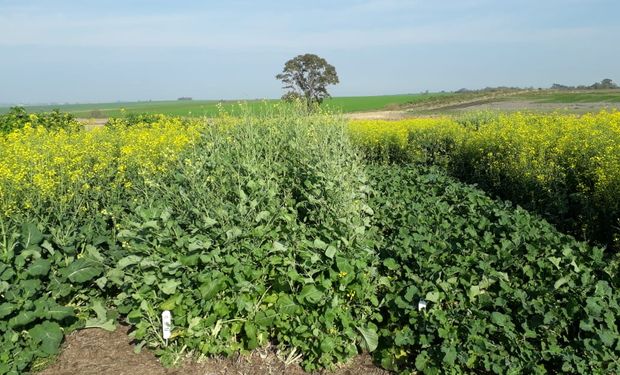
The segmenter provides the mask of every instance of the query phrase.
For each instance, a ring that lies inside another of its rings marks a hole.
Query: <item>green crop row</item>
[[[391,280],[390,286],[383,291],[378,359],[384,367],[400,370],[416,369],[426,374],[453,373],[540,374],[553,373],[607,374],[617,372],[620,367],[620,337],[619,332],[620,300],[618,275],[620,258],[606,259],[603,249],[590,247],[556,231],[552,226],[521,209],[491,199],[479,190],[456,182],[440,170],[393,166],[369,168],[374,193],[369,202],[375,213],[374,218],[381,239],[377,246],[382,263],[381,274]],[[419,309],[420,300],[428,302],[425,309]]]

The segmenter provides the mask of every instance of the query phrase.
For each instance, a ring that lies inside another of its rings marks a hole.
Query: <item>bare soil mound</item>
[[[530,101],[516,100],[514,101],[500,101],[478,104],[473,104],[442,108],[445,109],[453,109],[462,111],[481,110],[508,111],[534,111],[545,112],[560,111],[574,113],[597,112],[603,109],[619,109],[620,105],[613,103],[604,102],[582,103],[549,103]]]
[[[105,375],[109,374],[124,375],[179,375],[183,374],[192,375],[274,375],[278,374],[307,375],[298,364],[287,365],[270,349],[257,350],[247,355],[238,356],[234,358],[211,358],[199,361],[187,360],[179,367],[171,368],[164,368],[153,354],[145,350],[138,354],[134,353],[134,348],[127,333],[128,327],[120,327],[115,332],[111,332],[95,329],[77,331],[67,337],[60,355],[52,365],[42,371],[38,375],[75,375],[80,374]],[[369,355],[361,355],[332,372],[325,372],[325,374],[344,375],[386,375],[390,373],[374,366]]]
[[[382,111],[362,112],[348,113],[344,115],[347,119],[364,120],[399,120],[408,117],[412,116],[405,111],[399,110],[397,111]]]

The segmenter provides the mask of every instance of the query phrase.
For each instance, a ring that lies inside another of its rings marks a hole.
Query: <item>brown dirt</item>
[[[539,111],[544,112],[555,111],[575,113],[596,112],[605,109],[620,108],[620,105],[616,103],[601,102],[585,103],[543,103],[534,101],[518,100],[510,101],[498,101],[483,103],[471,103],[467,105],[447,107],[441,109],[453,109],[461,111],[482,110],[517,111]]]
[[[417,108],[415,112],[403,110],[362,112],[345,114],[346,118],[351,119],[374,120],[398,120],[413,117],[424,117],[442,113],[451,114],[456,114],[468,111],[475,111],[486,110],[508,112],[524,111],[529,112],[552,112],[556,111],[562,113],[577,114],[581,114],[589,112],[598,112],[604,109],[611,110],[613,109],[620,110],[620,104],[616,103],[601,102],[585,103],[543,103],[534,101],[522,100],[508,100],[487,99],[469,102],[452,104],[431,108]]]
[[[364,120],[398,120],[412,116],[408,112],[401,110],[396,110],[394,111],[382,111],[362,112],[348,113],[344,115],[347,119]]]
[[[210,358],[198,361],[192,360],[186,360],[181,366],[173,368],[164,368],[153,354],[145,350],[138,354],[134,353],[134,348],[127,334],[128,327],[120,327],[114,333],[96,329],[81,330],[73,333],[67,337],[60,355],[54,363],[38,374],[43,375],[67,375],[80,374],[105,375],[109,374],[122,375],[179,375],[183,374],[192,375],[274,375],[278,374],[307,375],[298,364],[285,365],[272,349],[268,348],[254,351],[247,355],[237,356],[237,358]],[[347,364],[343,365],[332,372],[324,372],[325,374],[344,375],[386,375],[390,373],[373,365],[371,359],[368,355],[360,355]]]
[[[107,118],[78,118],[77,121],[81,122],[86,130],[92,130],[92,129],[104,126],[108,120]]]

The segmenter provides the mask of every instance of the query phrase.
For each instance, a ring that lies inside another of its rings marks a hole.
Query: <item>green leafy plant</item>
[[[307,108],[266,106],[260,113],[245,113],[239,118],[224,116],[202,123],[200,138],[184,138],[190,124],[195,131],[198,120],[163,119],[178,128],[183,152],[174,154],[159,134],[161,123],[122,123],[102,131],[116,138],[138,129],[136,142],[148,142],[157,135],[160,153],[139,154],[148,169],[107,163],[105,170],[78,184],[62,184],[56,200],[32,189],[21,190],[17,204],[0,211],[0,374],[25,372],[57,355],[64,334],[76,329],[114,329],[119,321],[129,324],[137,349],[150,348],[167,365],[175,365],[189,351],[197,355],[233,355],[272,343],[291,360],[301,357],[303,368],[312,371],[330,367],[366,350],[384,367],[400,372],[445,373],[618,373],[619,337],[618,255],[573,240],[539,218],[448,177],[440,169],[392,164],[363,164],[342,118],[318,111],[308,115]],[[422,164],[441,164],[456,147],[449,138],[433,137],[431,131],[404,141],[417,147],[394,147]],[[169,341],[162,338],[160,317],[163,310],[172,311],[173,329]],[[109,144],[110,150],[121,155],[132,148]],[[99,160],[85,158],[85,166],[97,167]],[[60,130],[48,132],[54,140],[66,131]],[[121,171],[123,184],[115,183]],[[171,164],[158,168],[165,159]]]
[[[75,131],[82,128],[81,124],[77,121],[73,115],[67,113],[63,113],[58,110],[46,113],[28,114],[24,107],[13,107],[5,114],[0,115],[0,135],[9,133],[15,130],[28,126],[36,127],[40,126],[50,130],[58,130],[62,129],[70,131]]]
[[[546,373],[560,371],[568,373],[613,373],[618,370],[620,296],[617,292],[619,259],[606,260],[603,249],[591,247],[559,233],[550,225],[521,209],[490,199],[478,190],[456,183],[439,170],[392,166],[369,168],[376,193],[370,200],[382,239],[378,247],[383,266],[380,272],[393,281],[383,296],[380,349],[376,357],[384,367],[397,370],[416,369],[426,374],[447,373]],[[428,303],[426,308],[418,308],[421,301]]]

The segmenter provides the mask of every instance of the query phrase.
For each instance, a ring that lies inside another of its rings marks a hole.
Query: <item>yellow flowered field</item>
[[[141,124],[134,126],[101,127],[88,131],[47,130],[42,127],[27,126],[22,129],[14,131],[0,138],[0,209],[2,214],[9,215],[19,210],[26,210],[35,205],[39,206],[47,201],[66,202],[79,198],[81,194],[109,189],[128,188],[136,178],[147,179],[154,174],[165,171],[177,158],[178,154],[198,136],[200,123],[183,124],[180,119],[162,117],[154,124]]]
[[[362,147],[366,155],[371,159],[392,160],[407,160],[424,161],[432,154],[436,154],[447,140],[451,143],[461,139],[464,129],[450,117],[441,117],[439,118],[417,118],[397,121],[377,120],[354,120],[349,123],[349,132],[353,140]]]
[[[443,139],[451,139],[456,147],[471,156],[475,154],[488,169],[535,179],[549,189],[558,178],[583,173],[594,183],[593,187],[579,180],[579,190],[601,193],[609,189],[616,189],[620,178],[620,112],[603,112],[596,114],[576,115],[539,115],[518,113],[498,116],[493,120],[485,123],[476,128],[460,124],[457,120],[450,118],[420,118],[397,121],[363,120],[350,121],[349,129],[353,139],[372,155],[393,158],[413,158],[422,146],[426,147]]]
[[[598,239],[607,243],[614,240],[612,232],[618,232],[620,208],[620,111],[584,115],[538,114],[486,114],[477,121],[475,115],[464,118],[423,118],[398,121],[353,121],[348,125],[351,135],[371,158],[392,161],[421,162],[446,166],[452,174],[468,182],[476,183],[490,191],[541,213],[577,234]]]

